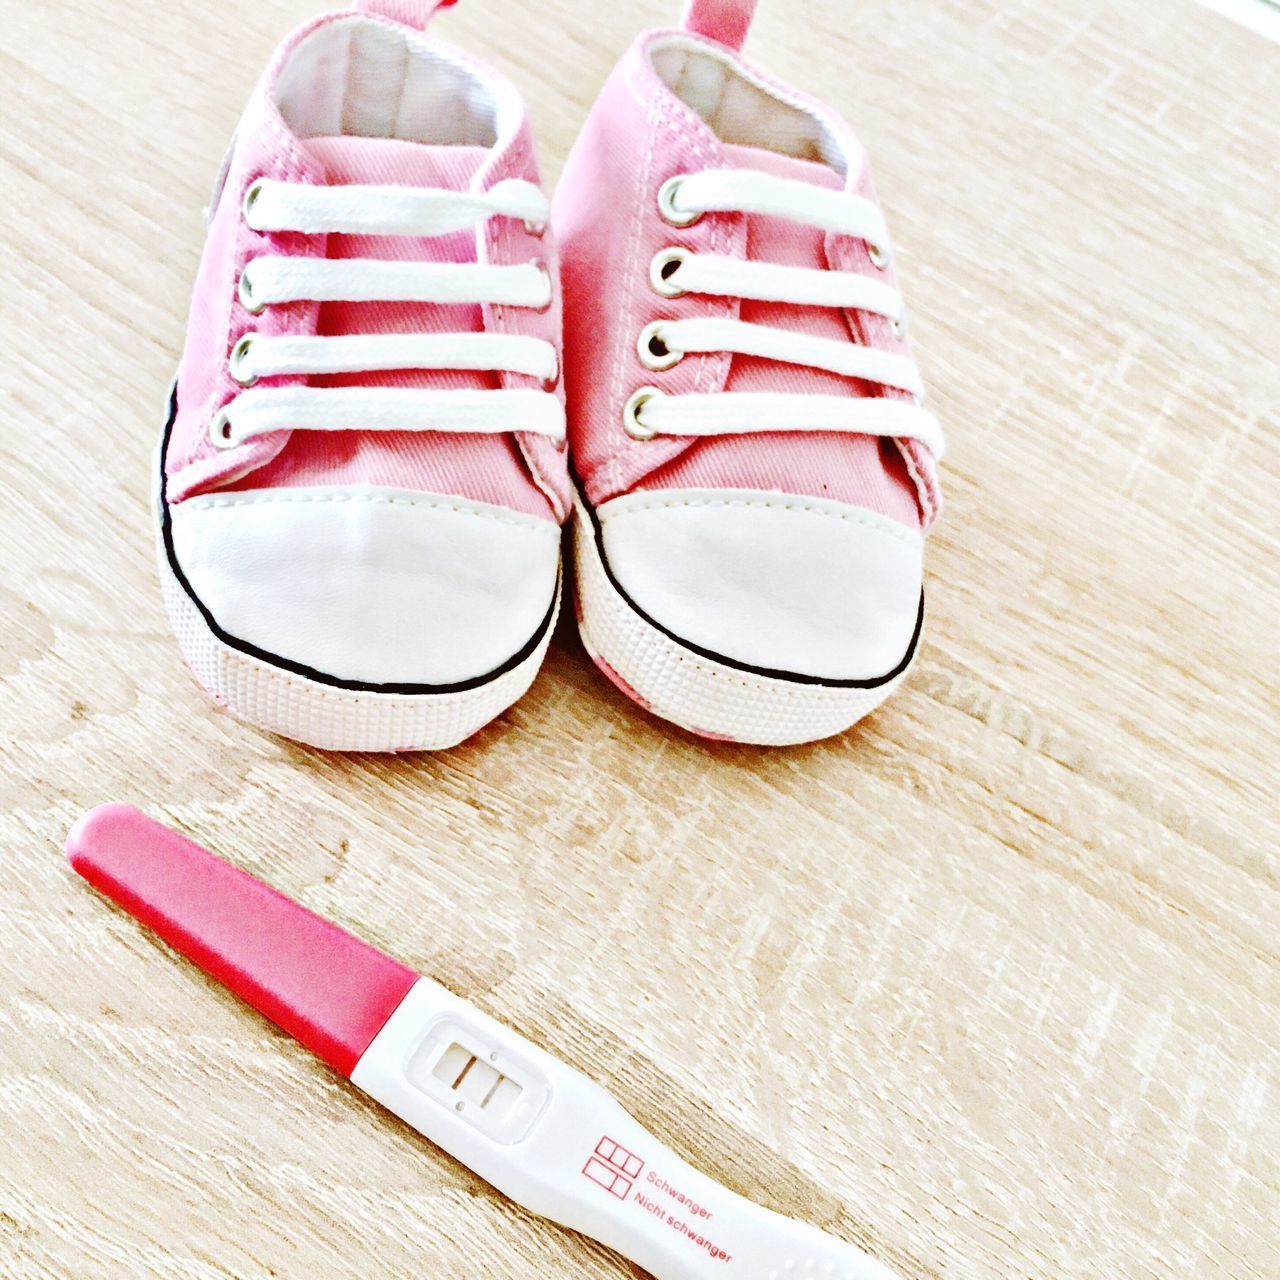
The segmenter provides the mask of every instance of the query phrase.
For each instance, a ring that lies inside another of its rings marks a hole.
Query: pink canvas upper
[[[208,435],[212,416],[244,389],[229,374],[228,355],[245,332],[272,335],[411,333],[484,331],[529,335],[560,345],[559,293],[547,311],[496,305],[472,306],[398,303],[288,303],[250,314],[238,298],[237,283],[247,261],[261,254],[503,264],[541,262],[556,276],[555,248],[550,234],[537,235],[514,218],[490,218],[477,230],[432,237],[313,235],[253,231],[241,215],[245,192],[259,177],[309,184],[386,184],[483,191],[510,177],[539,182],[531,135],[515,89],[483,65],[450,48],[448,58],[467,67],[516,112],[493,146],[424,143],[396,138],[392,119],[378,127],[385,136],[350,136],[344,127],[329,134],[299,137],[289,128],[277,102],[281,76],[311,73],[318,79],[343,71],[315,58],[309,40],[323,28],[350,24],[421,42],[420,28],[437,5],[430,0],[369,0],[354,11],[324,16],[303,26],[281,44],[249,102],[219,181],[193,297],[177,386],[177,414],[166,459],[167,497],[171,503],[211,490],[334,484],[372,484],[461,496],[559,522],[570,508],[565,450],[546,437],[520,432],[490,436],[427,431],[271,432],[225,450],[215,446]],[[295,382],[436,387],[543,387],[538,380],[521,374],[442,371],[398,371],[337,376],[271,378],[272,386]]]
[[[671,225],[658,213],[657,191],[672,176],[720,168],[753,169],[875,199],[865,153],[847,125],[825,105],[746,65],[736,54],[754,5],[743,0],[692,0],[684,29],[645,32],[628,50],[605,85],[573,149],[556,194],[553,218],[561,255],[568,346],[564,368],[569,397],[569,434],[574,466],[593,505],[639,489],[718,488],[774,490],[841,501],[876,511],[913,528],[927,527],[937,516],[941,502],[933,456],[917,441],[823,432],[763,432],[699,439],[666,436],[637,441],[624,430],[620,410],[634,390],[652,384],[673,395],[731,391],[763,391],[910,398],[908,393],[806,367],[727,354],[687,355],[671,369],[655,373],[640,362],[635,345],[642,329],[652,321],[720,317],[797,330],[817,338],[846,338],[893,353],[909,354],[909,342],[883,317],[861,311],[789,306],[693,294],[668,299],[651,288],[648,269],[654,255],[668,246],[771,263],[860,272],[897,287],[892,267],[877,271],[863,241],[765,217],[735,213],[710,213],[684,229]],[[655,70],[654,55],[676,57],[684,47],[708,51],[783,106],[767,148],[755,137],[722,138]],[[843,156],[843,171],[824,161],[795,125],[797,119],[829,140],[826,150]]]

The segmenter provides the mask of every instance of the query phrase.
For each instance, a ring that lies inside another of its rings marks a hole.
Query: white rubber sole
[[[159,574],[168,617],[187,665],[211,698],[235,717],[263,730],[323,749],[370,752],[441,750],[457,745],[509,708],[527,691],[542,664],[559,611],[561,588],[558,582],[555,599],[539,642],[522,660],[483,682],[452,690],[405,693],[345,688],[299,674],[227,643],[215,631],[174,570],[164,538],[161,486],[161,450],[156,451],[155,507]]]
[[[814,741],[845,731],[883,702],[908,675],[910,661],[889,679],[865,685],[830,685],[756,672],[720,661],[683,643],[645,618],[615,585],[606,570],[596,536],[596,526],[580,495],[575,495],[575,546],[579,633],[590,656],[616,687],[653,713],[702,737],[761,745],[794,745]]]

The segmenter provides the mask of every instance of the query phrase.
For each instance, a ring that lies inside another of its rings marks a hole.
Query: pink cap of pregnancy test
[[[90,809],[72,828],[65,844],[72,867],[89,882],[338,1071],[349,1076],[362,1054],[419,977],[412,970],[131,806],[117,803]]]

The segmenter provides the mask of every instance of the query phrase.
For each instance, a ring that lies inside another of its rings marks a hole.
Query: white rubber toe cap
[[[633,605],[675,638],[705,652],[757,670],[834,681],[881,679],[904,664],[917,631],[922,583],[923,535],[877,513],[841,503],[774,492],[727,490],[666,490],[631,494],[603,504],[596,511],[608,572]]]
[[[370,486],[260,490],[199,496],[169,508],[172,558],[203,613],[229,641],[323,679],[372,686],[450,687],[496,674],[539,638],[556,594],[561,533],[554,523],[467,499]]]

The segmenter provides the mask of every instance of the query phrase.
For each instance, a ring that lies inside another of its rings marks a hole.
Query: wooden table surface
[[[4,363],[0,367],[0,601],[0,1275],[7,1277],[616,1277],[635,1273],[605,1250],[518,1211],[107,906],[67,872],[59,844],[74,816],[101,799],[131,799],[438,979],[594,1075],[687,1157],[743,1191],[872,1249],[907,1278],[1280,1277],[1280,937],[1277,478],[1280,49],[1186,0],[765,0],[747,53],[841,107],[868,143],[901,258],[923,369],[949,433],[948,510],[930,545],[928,643],[906,688],[854,733],[800,750],[708,746],[647,717],[603,682],[565,627],[529,697],[468,744],[437,756],[343,758],[272,739],[215,711],[187,674],[165,623],[152,563],[147,475],[201,242],[200,210],[242,104],[276,41],[311,12],[310,0],[125,0],[109,5],[1,0]],[[674,18],[678,0],[466,0],[438,29],[508,72],[528,96],[550,178],[611,64],[638,29]]]

